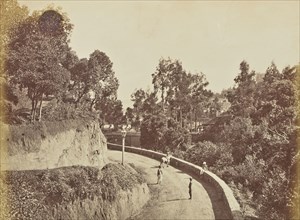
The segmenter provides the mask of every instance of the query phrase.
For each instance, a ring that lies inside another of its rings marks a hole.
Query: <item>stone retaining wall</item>
[[[205,181],[210,183],[215,189],[215,191],[219,197],[229,209],[232,215],[232,219],[236,220],[239,219],[243,219],[241,212],[240,207],[234,196],[232,191],[228,185],[221,179],[213,173],[208,171],[204,171],[201,167],[175,157],[171,157],[170,165],[187,173],[194,177],[201,177]],[[145,156],[160,161],[163,156],[167,156],[165,154],[153,151],[134,147],[130,147],[126,146],[124,151],[137,154]],[[121,151],[123,146],[115,144],[107,143],[108,149]]]

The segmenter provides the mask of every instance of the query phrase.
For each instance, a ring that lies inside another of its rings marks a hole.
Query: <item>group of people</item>
[[[170,153],[169,154],[168,152],[166,157],[162,157],[161,162],[157,171],[157,184],[160,184],[162,182],[163,174],[162,168],[165,166],[163,165],[167,165],[168,168],[170,161],[171,157],[172,157]],[[189,191],[189,198],[191,201],[192,197],[192,178],[189,178],[190,180],[188,187]],[[202,166],[204,170],[208,170],[206,169],[208,168],[206,162],[203,162]]]

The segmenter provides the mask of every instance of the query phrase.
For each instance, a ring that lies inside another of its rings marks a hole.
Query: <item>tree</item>
[[[148,149],[158,150],[162,151],[164,147],[163,137],[167,129],[165,121],[167,120],[165,115],[161,113],[154,115],[146,115],[141,125],[141,136],[140,138],[141,146]]]
[[[165,102],[166,102],[165,98],[168,92],[169,93],[170,93],[169,89],[171,82],[170,83],[171,77],[174,77],[174,74],[179,73],[182,69],[181,63],[177,60],[173,61],[169,58],[167,59],[163,59],[163,58],[159,60],[158,68],[157,66],[155,73],[152,74],[152,83],[154,86],[154,90],[157,94],[157,92],[161,94],[161,107],[164,112],[165,110]]]
[[[191,110],[194,116],[194,127],[195,131],[197,130],[198,120],[202,115],[203,117],[203,113],[206,108],[205,108],[208,104],[209,99],[213,94],[211,91],[206,89],[209,83],[207,81],[204,74],[202,73],[197,73],[193,75],[192,74],[192,78],[190,86],[190,98],[189,102],[191,103]],[[191,115],[191,121],[193,117]]]
[[[229,110],[233,115],[237,116],[248,117],[253,111],[254,110],[253,105],[254,100],[253,96],[255,89],[255,81],[254,79],[255,73],[254,71],[250,72],[249,68],[249,64],[245,61],[242,61],[240,65],[240,70],[241,72],[239,74],[234,80],[236,84],[236,87],[227,94],[228,101],[229,101],[231,105]]]
[[[152,74],[152,82],[154,86],[154,92],[160,94],[161,98],[160,102],[164,113],[169,117],[171,117],[178,121],[182,127],[188,127],[191,129],[192,123],[193,117],[195,126],[197,125],[196,119],[196,112],[201,104],[212,94],[204,88],[208,85],[208,83],[205,78],[204,74],[200,73],[192,74],[187,72],[183,69],[182,64],[179,60],[163,59],[163,58],[159,60],[159,64],[154,74]]]
[[[143,89],[139,89],[135,91],[131,96],[131,101],[135,102],[133,104],[134,111],[138,114],[140,113],[138,112],[141,112],[143,104],[143,103],[145,100],[148,94]]]
[[[139,130],[141,125],[141,123],[145,118],[148,115],[159,114],[157,113],[161,110],[158,106],[157,102],[158,100],[155,92],[146,91],[142,89],[138,89],[131,95],[131,99],[134,103],[133,104],[133,108],[127,108],[126,114],[127,122],[131,124],[131,126],[137,130]]]
[[[145,116],[147,115],[158,114],[159,110],[158,104],[158,99],[155,92],[150,92],[146,94],[146,97],[143,103],[142,109],[141,110]]]
[[[182,128],[178,122],[171,118],[167,118],[163,113],[157,113],[159,114],[146,115],[141,125],[141,144],[144,148],[156,150],[164,152],[170,151],[174,152],[174,151],[179,149],[184,151],[191,142],[191,138],[189,133],[187,129]]]
[[[70,71],[71,73],[71,83],[69,89],[72,96],[77,107],[82,102],[88,102],[90,106],[88,110],[92,110],[95,106],[99,106],[98,101],[100,103],[108,98],[115,99],[117,95],[116,93],[119,85],[118,81],[112,68],[113,64],[105,53],[98,50],[96,50],[90,55],[89,59],[84,58],[76,62],[76,57],[70,53],[68,57],[71,59],[71,64],[64,64],[67,65],[71,65]]]
[[[62,63],[68,50],[68,35],[72,26],[67,22],[65,22],[63,16],[54,10],[47,10],[43,12],[36,12],[25,20],[11,35],[8,47],[8,58],[6,67],[9,75],[10,82],[14,84],[18,84],[21,89],[26,89],[28,97],[29,97],[32,103],[31,119],[32,121],[36,120],[36,114],[39,113],[38,119],[41,120],[42,104],[44,95],[52,95],[61,93],[65,90],[69,82],[69,71],[63,67]],[[48,23],[52,25],[45,26],[52,29],[45,29],[44,25]]]
[[[95,94],[91,101],[91,109],[96,102],[101,101],[101,99],[110,97],[111,98],[117,98],[117,90],[119,86],[119,83],[112,68],[113,64],[110,59],[105,53],[98,50],[95,50],[90,56],[88,63],[89,80],[85,83],[88,87]]]
[[[0,1],[1,14],[0,15],[1,21],[1,25],[0,46],[1,49],[0,54],[0,68],[1,72],[0,73],[2,78],[5,71],[4,65],[5,63],[7,51],[7,47],[9,42],[11,33],[17,28],[19,24],[23,22],[28,16],[29,11],[28,11],[27,7],[23,6],[21,7],[16,0],[2,0],[4,1]]]
[[[133,108],[128,107],[126,110],[125,114],[126,122],[127,124],[131,124],[132,127],[134,127],[133,125],[135,122],[135,115],[133,109]]]
[[[88,70],[88,59],[84,58],[76,62],[70,69],[71,75],[71,81],[69,87],[69,91],[77,107],[83,97],[90,91],[89,83],[90,78]]]
[[[9,83],[6,72],[5,64],[7,61],[8,46],[9,40],[11,34],[18,26],[21,23],[28,17],[28,10],[25,6],[21,7],[16,0],[4,0],[0,2],[0,7],[1,11],[0,16],[1,21],[0,48],[1,48],[0,53],[0,82],[1,86],[0,91],[0,115],[3,120],[9,120],[8,114],[11,114],[13,111],[13,106],[17,104],[19,98],[15,92],[14,86]]]
[[[100,113],[100,117],[102,121],[103,124],[113,124],[116,129],[119,125],[124,124],[125,120],[125,118],[123,114],[123,108],[122,103],[120,100],[107,98],[105,99],[101,99],[101,101],[97,103],[97,104],[96,108],[99,109]]]
[[[131,101],[133,101],[133,108],[129,108],[126,110],[128,110],[126,115],[127,115],[128,122],[130,122],[131,126],[137,130],[141,129],[140,128],[141,121],[142,121],[146,112],[144,110],[144,105],[146,100],[149,96],[149,92],[147,92],[142,89],[137,89],[131,96]]]

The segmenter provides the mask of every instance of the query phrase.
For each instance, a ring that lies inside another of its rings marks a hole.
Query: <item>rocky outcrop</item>
[[[107,163],[106,150],[107,152],[106,139],[100,129],[98,122],[94,121],[83,121],[69,122],[60,122],[44,123],[36,125],[7,126],[3,129],[9,131],[4,146],[1,147],[1,170],[23,170],[44,169],[48,169],[60,167],[78,165],[98,167],[101,168]]]

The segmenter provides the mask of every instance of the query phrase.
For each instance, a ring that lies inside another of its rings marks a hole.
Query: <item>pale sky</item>
[[[120,83],[118,98],[122,100],[124,109],[133,105],[129,98],[135,89],[141,88],[145,89],[152,88],[151,81],[151,75],[155,70],[161,57],[181,60],[184,69],[193,73],[198,72],[204,72],[209,83],[208,88],[215,92],[234,86],[234,79],[239,71],[239,65],[242,60],[246,60],[250,64],[250,69],[260,72],[264,72],[273,60],[281,71],[285,66],[298,64],[300,59],[299,36],[300,19],[299,14],[300,1],[148,1],[47,1],[18,1],[22,5],[27,5],[30,10],[42,9],[52,3],[56,6],[60,6],[68,15],[74,27],[71,37],[71,46],[80,58],[88,57],[94,50],[98,49],[106,53],[114,64],[113,68]]]

